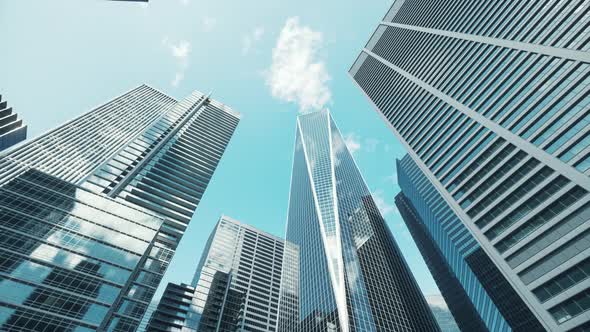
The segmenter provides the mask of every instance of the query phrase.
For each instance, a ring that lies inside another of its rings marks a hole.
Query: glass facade
[[[239,121],[239,115],[226,106],[198,92],[178,101],[146,85],[142,85],[23,145],[4,154],[0,160],[0,185],[8,185],[18,176],[30,168],[84,189],[78,192],[116,202],[122,206],[132,206],[134,210],[144,212],[127,217],[135,223],[150,226],[154,214],[160,221],[147,247],[135,248],[136,244],[131,240],[116,244],[136,252],[139,256],[117,256],[104,249],[105,245],[70,233],[57,232],[67,243],[59,248],[43,247],[42,254],[68,258],[69,251],[85,247],[100,259],[113,264],[110,272],[100,271],[115,276],[122,288],[115,298],[101,303],[106,310],[103,314],[88,313],[99,331],[135,331],[140,323],[198,203]],[[103,201],[96,201],[95,205],[88,203],[89,209],[80,209],[81,218],[104,218],[105,222],[113,222],[105,215],[94,210],[102,208]],[[12,250],[19,247],[28,248],[26,242],[8,240],[1,248]],[[38,321],[43,322],[49,309],[44,307],[36,311]],[[116,230],[127,234],[127,225],[110,226]],[[84,231],[91,233],[103,231],[85,226]],[[46,326],[41,323],[32,329],[42,331]],[[115,234],[109,240],[120,241],[121,237]],[[10,229],[1,229],[0,235],[9,234]],[[7,215],[2,221],[10,222],[12,216]],[[82,290],[73,289],[72,295]],[[137,231],[130,228],[130,235]],[[74,331],[73,327],[63,331]],[[144,236],[138,230],[137,236]]]
[[[164,222],[158,234],[149,260],[145,261],[144,270],[153,272],[157,266],[156,274],[147,276],[139,275],[135,276],[134,283],[145,284],[144,278],[149,277],[149,282],[155,285],[159,283],[190,220],[239,122],[239,115],[226,106],[198,92],[194,92],[188,97],[172,106],[146,129],[122,147],[109,159],[101,164],[92,174],[85,178],[82,186],[97,193],[130,203],[147,211],[151,211],[164,218]],[[107,330],[133,330],[140,322],[149,302],[137,302],[130,299],[117,305],[115,309],[118,316],[108,324]],[[133,298],[129,292],[128,297]]]
[[[554,308],[561,307],[590,287],[589,283],[579,282],[545,302],[540,301],[533,290],[560,276],[562,272],[580,264],[589,254],[584,248],[585,238],[581,235],[589,226],[588,218],[580,222],[590,197],[590,114],[590,33],[587,27],[590,4],[586,1],[461,1],[445,0],[434,6],[426,0],[396,0],[383,19],[351,68],[349,73],[407,149],[411,157],[480,245],[482,250],[516,294],[529,308],[543,328],[549,330],[570,330],[590,322],[590,314],[584,309],[556,318]]]
[[[298,256],[290,256],[290,260],[299,259],[298,271],[286,268],[283,279],[291,281],[281,297],[280,331],[394,331],[403,330],[426,331],[439,331],[438,326],[384,220],[380,214],[329,112],[323,111],[298,117],[286,238],[288,245],[299,249]],[[287,310],[283,314],[285,304],[298,304],[297,311]],[[298,280],[292,277],[298,272]]]
[[[502,319],[498,319],[499,315],[496,308],[492,307],[494,311],[494,316],[487,325],[477,311],[471,299],[462,287],[461,282],[453,270],[453,267],[448,264],[445,257],[432,238],[426,227],[425,223],[421,219],[420,214],[409,199],[401,193],[396,196],[396,205],[413,238],[417,245],[448,307],[458,326],[461,331],[485,331],[494,330],[493,326],[496,322],[496,320],[506,326]],[[478,280],[472,278],[475,284]],[[482,295],[481,285],[478,285]]]
[[[139,270],[142,261],[146,259],[163,219],[143,212],[129,205],[125,205],[108,198],[91,193],[75,185],[35,170],[31,168],[0,187],[0,272],[2,276],[0,283],[0,330],[11,331],[89,331],[98,329],[101,323],[112,315],[110,308],[121,298],[121,294],[133,290],[135,299],[144,299],[154,293],[148,289],[128,284],[128,279]]]
[[[476,321],[481,320],[488,331],[508,331],[512,329],[499,309],[465,259],[480,247],[475,239],[466,228],[412,159],[407,156],[397,162],[398,181],[403,193],[395,201],[403,218],[426,261],[435,263],[428,265],[433,276],[450,309],[460,326],[476,324],[466,330],[476,330],[481,328]]]
[[[292,255],[297,253],[291,249],[285,249],[283,240],[223,215],[216,226],[207,243],[191,285],[181,285],[169,284],[158,307],[148,325],[147,331],[276,331],[284,251]]]
[[[72,183],[80,183],[99,166],[119,149],[150,126],[156,118],[164,114],[177,102],[172,98],[150,87],[143,85],[129,91],[118,97],[30,141],[18,148],[8,152],[5,156],[18,162],[10,165],[5,161],[0,160],[0,179],[8,178],[14,173],[29,166]]]
[[[13,113],[12,107],[9,107],[6,101],[2,101],[2,95],[0,95],[0,151],[4,150],[26,139],[27,133],[27,126],[23,124],[22,119],[18,119],[17,113]]]

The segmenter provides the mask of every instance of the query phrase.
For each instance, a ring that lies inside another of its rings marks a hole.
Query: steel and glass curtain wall
[[[283,265],[284,240],[226,216],[222,216],[208,240],[191,285],[181,285],[169,284],[163,297],[146,330],[155,332],[162,331],[251,331],[256,332],[275,331],[278,317],[279,293],[281,286],[281,277]]]
[[[0,299],[0,329],[14,330],[25,329],[41,330],[45,329],[127,331],[135,331],[140,322],[211,177],[239,121],[239,116],[229,108],[197,92],[179,102],[147,85],[142,85],[23,145],[0,155],[0,189],[12,192],[7,198],[23,197],[1,208],[15,217],[3,216],[0,228],[0,255],[11,258],[17,251],[21,260],[43,265],[46,271],[31,280],[27,273],[19,272],[10,258],[1,260],[3,279],[0,284],[16,283],[36,294],[37,289],[51,288],[38,296],[17,296],[7,301]],[[43,189],[29,179],[30,174],[48,177],[55,180]],[[30,233],[20,228],[21,224],[31,226]],[[34,214],[36,204],[46,212]],[[116,217],[124,218],[126,222],[108,221]],[[109,294],[102,297],[102,283]],[[130,208],[136,213],[119,215]],[[63,193],[61,187],[72,187]],[[72,203],[64,203],[69,196]],[[74,204],[84,198],[83,204]]]
[[[298,303],[298,311],[280,315],[279,331],[439,331],[438,326],[423,296],[349,152],[341,135],[327,110],[298,117],[286,238],[287,243],[299,249],[298,255],[289,260],[299,259],[297,282],[293,282],[280,303]],[[286,269],[286,278],[293,280],[293,271]]]
[[[435,5],[423,0],[396,0],[351,68],[349,75],[370,100],[421,170],[481,246],[481,262],[490,261],[530,310],[542,328],[555,331],[580,330],[590,327],[590,282],[587,262],[590,257],[590,122],[590,31],[588,24],[590,5],[587,1],[440,1]]]

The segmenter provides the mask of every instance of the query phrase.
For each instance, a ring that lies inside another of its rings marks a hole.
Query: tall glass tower
[[[284,240],[226,216],[222,216],[208,240],[191,285],[169,283],[163,296],[147,327],[147,331],[153,332],[180,331],[249,331],[258,332],[275,331],[278,316],[279,294],[283,264]]]
[[[0,220],[0,272],[2,276],[0,306],[0,330],[71,331],[99,330],[114,331],[135,331],[161,279],[189,221],[239,121],[239,116],[225,106],[196,91],[180,102],[150,87],[142,85],[39,137],[0,156]]]
[[[519,300],[512,304],[531,313],[516,320],[530,324],[520,324],[518,329],[563,331],[590,328],[590,269],[590,194],[590,32],[588,24],[590,5],[583,0],[563,1],[439,1],[436,6],[425,0],[396,0],[351,68],[350,75],[408,151],[410,156],[455,215],[483,249],[466,258],[476,270],[497,269]],[[486,290],[491,298],[503,298],[501,289]]]
[[[287,243],[299,248],[298,281],[290,285],[298,287],[297,291],[290,290],[280,299],[290,303],[298,303],[297,315],[280,315],[279,331],[439,331],[438,326],[390,231],[377,208],[357,167],[328,111],[322,111],[300,116],[297,121],[297,127],[290,198],[286,236]],[[286,268],[285,278],[292,279],[293,272]]]

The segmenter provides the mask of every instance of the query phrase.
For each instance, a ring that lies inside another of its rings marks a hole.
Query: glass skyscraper
[[[150,320],[147,331],[255,331],[276,331],[279,297],[283,264],[284,240],[226,216],[222,216],[208,240],[191,285],[182,284],[178,285],[169,283],[157,309]]]
[[[0,330],[67,331],[99,330],[114,331],[135,331],[162,277],[188,223],[239,120],[239,116],[225,106],[196,91],[180,102],[150,87],[142,85],[39,137],[0,156],[0,190],[4,191],[0,199],[0,266],[2,294],[13,294],[0,299]]]
[[[402,191],[396,198],[396,204],[400,213],[428,266],[449,308],[460,328],[464,331],[505,331],[511,328],[506,320],[513,319],[514,329],[521,323],[527,323],[522,317],[533,317],[526,307],[513,292],[512,297],[491,297],[497,294],[492,291],[488,294],[486,290],[493,289],[496,285],[483,283],[479,270],[469,264],[469,257],[476,251],[482,250],[474,238],[410,157],[406,156],[397,163],[398,181]],[[499,272],[495,271],[497,277],[501,278]],[[524,314],[517,312],[524,309]],[[500,306],[502,300],[505,306]],[[509,285],[505,291],[510,290]]]
[[[580,331],[590,328],[590,221],[590,80],[590,32],[588,28],[590,4],[583,0],[561,1],[459,1],[443,0],[434,4],[423,0],[396,0],[351,68],[350,75],[408,151],[410,157],[480,248],[464,258],[491,298],[506,298],[505,288],[486,288],[484,284],[500,282],[517,295],[513,304],[525,316],[513,318],[521,323],[516,326],[510,317],[503,316],[513,329],[530,330]],[[501,312],[503,303],[494,302]],[[461,242],[453,242],[454,247],[461,247]],[[496,275],[492,281],[481,279]]]
[[[286,237],[287,245],[299,249],[298,255],[288,257],[292,261],[299,260],[299,264],[285,264],[284,279],[290,281],[288,288],[284,286],[281,298],[281,312],[284,304],[298,304],[296,311],[289,309],[286,314],[280,313],[279,331],[440,331],[438,326],[389,229],[379,211],[341,135],[327,110],[298,116]]]
[[[17,113],[13,113],[12,107],[8,107],[7,101],[2,101],[2,95],[0,95],[0,151],[4,150],[26,139],[27,133],[27,126],[23,124],[22,119],[18,119]]]

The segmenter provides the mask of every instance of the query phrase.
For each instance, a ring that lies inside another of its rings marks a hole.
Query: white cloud
[[[211,31],[216,27],[217,23],[217,19],[213,17],[204,17],[201,22],[203,29],[207,32]]]
[[[265,31],[263,27],[256,27],[253,31],[247,34],[242,37],[242,53],[243,55],[247,55],[257,42],[261,39],[264,34]]]
[[[177,70],[174,78],[171,83],[176,88],[185,77],[185,72],[189,65],[188,59],[190,55],[191,51],[191,43],[185,40],[181,40],[176,43],[171,42],[166,36],[162,41],[162,43],[169,51],[172,57],[176,59],[177,63]]]
[[[180,2],[184,5],[188,5],[190,1],[188,0],[180,0]]]
[[[181,40],[178,45],[170,45],[171,50],[174,57],[178,58],[183,60],[187,58],[190,52],[190,43],[185,40]]]
[[[399,184],[398,181],[398,176],[397,172],[394,172],[394,173],[390,175],[385,177],[384,181],[394,185],[395,186],[397,186]]]
[[[182,72],[177,72],[175,75],[175,77],[172,82],[171,81],[172,86],[177,87],[184,78],[184,73]]]
[[[358,135],[354,133],[350,133],[345,135],[344,136],[343,138],[346,145],[346,146],[351,154],[354,155],[354,153],[361,149],[361,145],[360,140]]]
[[[254,31],[253,35],[255,40],[260,40],[264,33],[264,28],[262,27],[257,27]]]
[[[181,40],[176,43],[171,42],[167,36],[162,40],[162,44],[167,48],[168,48],[172,56],[182,62],[187,61],[191,51],[191,43],[185,40]]]
[[[304,113],[314,109],[318,110],[323,108],[331,99],[331,92],[327,84],[330,79],[325,63],[320,56],[323,40],[322,34],[306,26],[301,25],[298,17],[292,17],[287,20],[279,35],[276,45],[272,51],[272,63],[266,74],[266,84],[270,87],[272,96],[281,100],[298,104],[300,112]]]
[[[365,149],[367,152],[371,152],[371,153],[376,151],[377,147],[380,142],[378,139],[372,138],[368,138],[364,140]]]
[[[376,205],[381,213],[384,217],[388,215],[397,210],[393,202],[389,202],[384,198],[384,194],[382,190],[377,190],[372,193],[373,200],[374,200]]]
[[[425,296],[426,299],[428,304],[433,307],[436,307],[449,310],[448,309],[448,307],[442,295],[429,295]]]
[[[353,133],[350,133],[343,135],[343,138],[347,147],[351,154],[355,154],[356,152],[360,150],[371,153],[375,152],[380,141],[374,138],[368,138],[362,139],[359,134]]]

